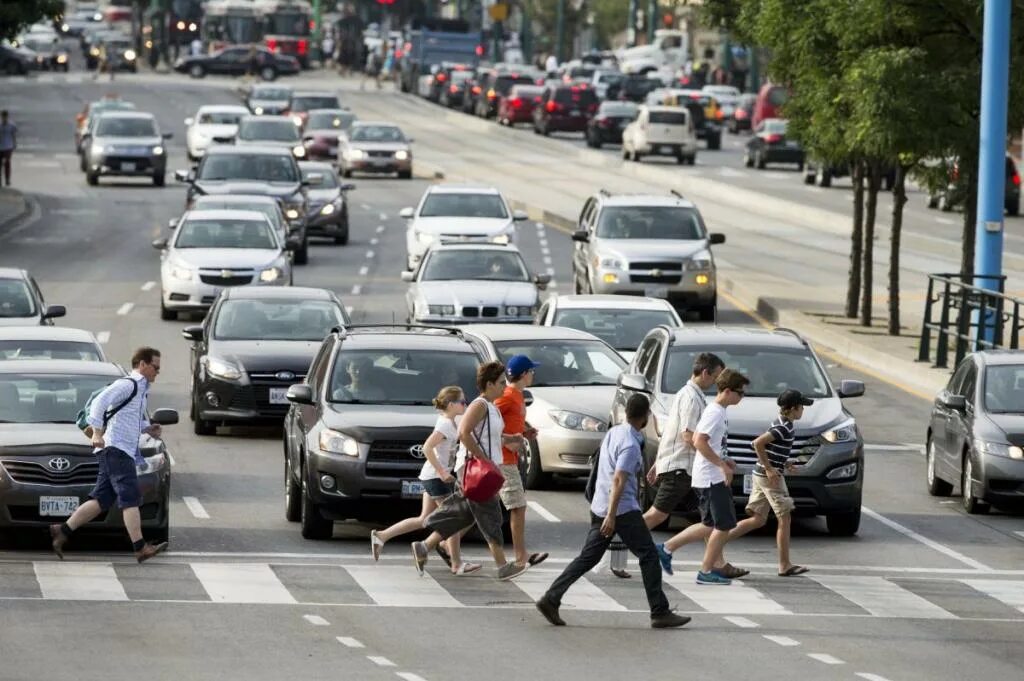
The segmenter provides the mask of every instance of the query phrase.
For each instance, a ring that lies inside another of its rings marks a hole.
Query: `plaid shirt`
[[[107,447],[115,447],[130,456],[138,463],[144,462],[138,445],[141,432],[150,426],[147,414],[147,396],[149,383],[139,372],[133,371],[127,378],[135,381],[138,387],[135,397],[108,421],[104,434],[104,440]],[[124,402],[131,393],[132,388],[126,379],[119,378],[104,390],[92,403],[88,419],[88,423],[95,428],[102,428],[104,416],[108,410],[116,407]]]

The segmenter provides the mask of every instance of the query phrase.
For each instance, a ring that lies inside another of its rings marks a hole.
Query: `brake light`
[[[724,112],[720,109],[718,109],[715,116],[717,120],[722,120],[724,117]]]
[[[481,87],[479,86],[474,85],[472,88],[472,93],[475,95],[479,95],[482,91]]]
[[[558,104],[552,100],[549,100],[545,106],[546,111],[549,113],[553,113],[561,107]]]
[[[489,99],[493,99],[496,97],[496,93],[494,89],[489,89],[487,93],[487,98]]]
[[[484,53],[484,49],[482,45],[477,45],[475,49],[475,52],[477,56],[482,56]]]
[[[446,74],[442,73],[438,73],[435,77],[435,81],[439,83],[444,83],[447,79],[447,78]]]
[[[1012,178],[1012,183],[1016,186],[1020,186],[1021,184],[1021,179],[1018,173],[1015,172]]]
[[[747,118],[748,114],[744,109],[737,109],[734,115],[736,119],[741,120]]]
[[[297,49],[299,55],[305,55],[308,50],[308,41],[304,39],[298,40]]]
[[[509,100],[510,105],[514,108],[520,108],[523,104],[523,100],[518,97]]]
[[[773,144],[782,141],[783,137],[779,134],[769,134],[764,137],[765,142],[769,144]]]
[[[266,38],[266,47],[270,50],[276,52],[278,47],[277,40],[273,38]]]
[[[452,93],[456,93],[458,91],[458,87],[454,84],[449,87],[449,91]]]
[[[611,127],[612,123],[611,119],[605,118],[598,118],[597,121],[597,125],[602,128]]]

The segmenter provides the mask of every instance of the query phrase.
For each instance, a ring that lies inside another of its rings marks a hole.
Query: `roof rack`
[[[405,324],[395,323],[381,323],[377,324],[366,324],[332,327],[331,332],[339,334],[341,338],[345,338],[353,332],[389,330],[422,331],[420,330],[442,331],[448,334],[462,339],[464,336],[462,329],[457,327],[406,323]]]
[[[785,327],[775,327],[772,331],[786,334],[791,335],[796,338],[799,342],[805,346],[809,345],[808,341],[801,336],[798,332],[792,329]]]

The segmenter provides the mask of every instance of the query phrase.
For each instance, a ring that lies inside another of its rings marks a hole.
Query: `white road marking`
[[[328,626],[329,622],[321,616],[317,615],[309,614],[302,616],[307,622],[315,626]]]
[[[549,245],[548,241],[545,236],[541,236],[538,241],[541,247],[546,249]]]
[[[134,307],[134,303],[124,303],[117,309],[116,314],[122,316],[124,316],[131,312]]]
[[[361,642],[354,638],[350,637],[339,636],[335,638],[338,642],[350,648],[364,648],[365,646]]]
[[[814,575],[810,578],[877,617],[937,619],[956,619],[956,616],[925,599],[881,577],[836,575]]]
[[[381,221],[386,221],[388,218],[387,214],[382,212],[383,213],[380,213],[379,217]]]
[[[1015,531],[1014,534],[1015,534],[1022,539],[1024,539],[1024,531]]]
[[[361,285],[357,284],[352,287],[351,291],[351,295],[356,296],[360,295],[361,291]]]
[[[110,338],[110,331],[101,331],[97,333],[97,341],[101,344],[105,344],[109,342]]]
[[[33,566],[42,596],[46,599],[112,601],[127,601],[128,597],[116,575],[112,565],[107,563],[73,562],[34,562]]]
[[[800,645],[799,641],[793,639],[785,636],[771,635],[765,635],[762,637],[783,647],[794,647]]]
[[[360,268],[359,273],[360,276],[366,276],[368,273],[369,267],[364,265]]]
[[[855,675],[867,681],[890,681],[888,678],[872,673],[859,672]]]
[[[191,563],[191,568],[212,601],[222,603],[283,604],[295,604],[296,600],[278,578],[268,564],[208,563]]]
[[[371,208],[371,206],[370,205],[366,203],[363,203],[359,206],[364,210],[370,210]]]
[[[907,451],[924,453],[924,445],[908,444],[865,444],[863,447],[865,451]]]
[[[961,581],[971,587],[999,601],[1024,613],[1024,581],[1010,580],[975,580],[967,579]]]
[[[54,215],[77,216],[94,215],[99,213],[98,209],[84,208],[62,208],[50,210],[50,213]],[[33,164],[26,164],[27,166],[31,166]]]
[[[376,229],[376,233],[381,233],[385,231],[385,226],[383,225],[378,225]]]
[[[553,262],[551,257],[547,255],[544,255],[542,259],[545,265],[548,266],[552,265]]]
[[[581,578],[563,597],[562,606],[576,609],[596,611],[625,611],[626,608],[585,578]],[[551,583],[551,575],[533,571],[522,574],[512,582],[534,600],[541,598],[546,592]]]
[[[862,511],[873,519],[910,538],[934,550],[977,570],[991,571],[990,567],[953,549],[926,537],[862,505]]]
[[[370,241],[370,245],[376,246],[379,244],[379,240],[377,237],[373,237]]]
[[[379,605],[409,607],[458,607],[462,605],[427,573],[420,577],[409,567],[371,565],[369,566],[346,566],[346,569],[364,591]]]
[[[368,252],[367,250],[365,257],[368,259],[372,259],[374,256],[374,251],[370,250]]]
[[[396,672],[397,676],[405,681],[426,681],[424,678],[416,674],[408,672]]]
[[[740,628],[759,628],[760,625],[744,617],[738,616],[727,616],[722,618]]]
[[[539,223],[535,223],[535,225],[538,231],[541,232],[545,230],[545,226],[543,223],[537,222]]]
[[[538,502],[533,500],[528,500],[527,505],[532,510],[549,522],[556,523],[561,522],[559,518],[549,511]]]
[[[810,653],[806,655],[810,658],[828,665],[841,665],[846,663],[843,660],[827,654],[815,653]]]
[[[385,667],[391,667],[398,666],[393,662],[388,659],[388,658],[380,656],[367,656],[368,661],[369,660],[378,666]]]
[[[157,282],[154,281],[148,281],[141,285],[141,291],[148,291],[154,288]]]
[[[672,576],[665,576],[663,580],[701,607],[711,613],[722,614],[791,614],[786,608],[755,589],[736,581],[727,586],[716,586],[696,585],[692,573],[683,574],[678,573]]]
[[[946,225],[954,225],[955,223],[954,221],[948,218],[942,217],[936,217],[935,219],[938,223]]]
[[[202,505],[197,497],[189,496],[183,496],[182,499],[187,508],[194,517],[198,519],[211,519],[208,513]]]

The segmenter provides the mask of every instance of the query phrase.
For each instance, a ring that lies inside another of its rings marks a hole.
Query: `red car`
[[[540,97],[543,91],[543,87],[530,85],[514,85],[507,95],[502,96],[499,102],[497,116],[498,122],[504,125],[511,126],[521,123],[532,123],[533,107],[540,101]]]
[[[539,102],[533,108],[533,121],[534,131],[538,134],[548,135],[552,132],[585,132],[589,120],[597,111],[599,102],[592,89],[584,85],[549,85],[544,88]]]
[[[790,95],[789,89],[785,86],[771,83],[766,83],[758,93],[754,108],[751,127],[755,129],[763,120],[775,118],[782,118],[781,109],[789,99]]]

